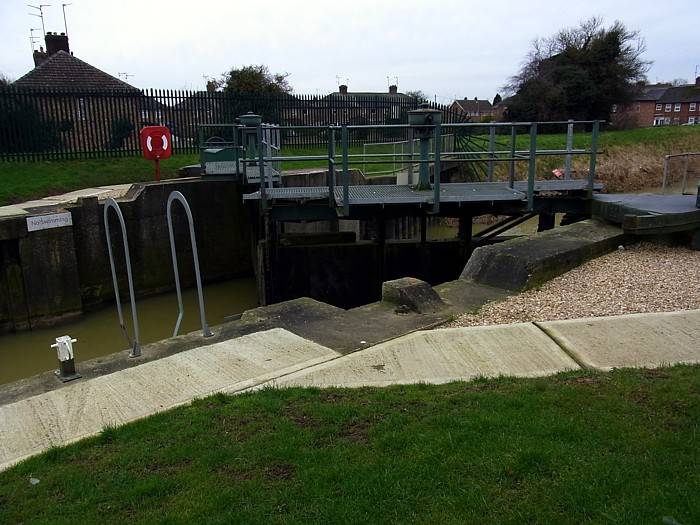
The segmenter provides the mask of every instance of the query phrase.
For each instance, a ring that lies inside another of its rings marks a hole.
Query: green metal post
[[[495,126],[490,126],[489,133],[489,151],[488,174],[488,182],[493,182],[494,167],[494,163],[495,139]]]
[[[589,171],[587,192],[589,198],[592,198],[596,166],[596,161],[600,121],[595,121],[592,126],[591,147]]]
[[[348,132],[347,125],[343,125],[341,131],[343,174],[343,204],[344,210],[343,212],[345,216],[349,215],[349,173],[348,164],[349,160],[348,155],[349,155],[348,146]]]
[[[511,189],[514,187],[515,171],[515,157],[516,149],[517,131],[515,126],[511,126],[511,149],[510,154],[511,158],[509,166],[509,186]]]
[[[435,150],[433,185],[434,193],[434,199],[433,212],[438,213],[440,209],[440,189],[441,167],[441,124],[439,121],[435,126],[434,130]]]
[[[420,158],[421,162],[419,168],[419,176],[418,191],[423,190],[430,189],[430,173],[428,161],[429,159],[429,144],[430,140],[428,136],[420,136]]]
[[[532,122],[530,129],[530,138],[529,157],[528,176],[527,193],[528,211],[532,211],[534,208],[534,190],[536,171],[537,134],[537,124]]]
[[[258,153],[258,164],[260,185],[261,203],[262,209],[266,209],[266,192],[265,181],[264,158],[264,151],[262,147],[258,147],[257,151]],[[257,140],[259,145],[262,145],[263,136],[262,123],[257,125]],[[252,142],[252,135],[251,140]]]
[[[335,154],[335,129],[329,127],[328,132],[328,175],[329,205],[333,207],[335,202],[334,199],[335,171],[335,164],[334,160]]]

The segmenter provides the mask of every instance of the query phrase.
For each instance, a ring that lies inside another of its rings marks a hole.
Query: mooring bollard
[[[56,344],[51,345],[51,348],[56,348],[59,362],[59,369],[55,372],[57,376],[62,382],[66,382],[80,378],[81,376],[76,370],[72,344],[78,341],[66,335],[56,338]]]

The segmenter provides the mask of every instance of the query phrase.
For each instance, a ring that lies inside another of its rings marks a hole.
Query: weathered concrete
[[[583,366],[605,371],[622,367],[655,367],[679,363],[700,363],[700,310],[664,313],[638,314],[537,323],[563,348]]]
[[[118,196],[127,227],[136,295],[143,296],[170,290],[174,288],[166,215],[166,202],[170,191],[179,190],[186,196],[192,208],[203,280],[208,282],[252,274],[252,260],[250,246],[250,226],[240,198],[245,189],[235,181],[220,178],[213,180],[191,179],[87,189],[16,206],[9,211],[13,215],[0,216],[0,332],[16,331],[56,323],[114,300],[103,222],[103,198]],[[177,205],[173,208],[174,228],[179,256],[182,284],[186,287],[195,283],[188,231],[183,210]],[[30,216],[63,211],[71,212],[73,226],[28,232],[26,220]],[[121,232],[113,213],[110,218],[112,237],[121,289],[126,290],[125,271],[121,246]],[[16,215],[17,208],[23,210],[23,214]]]
[[[624,234],[619,227],[592,220],[586,220],[537,234],[510,240],[494,245],[477,248],[463,270],[461,278],[510,290],[519,290],[535,287],[556,276],[564,273],[588,260],[609,252],[624,242]]]
[[[624,194],[603,194],[594,196],[592,204],[592,212],[594,217],[598,217],[621,225],[625,232],[637,235],[653,235],[695,230],[700,228],[700,210],[696,206],[697,197],[693,195]]]
[[[341,386],[346,387],[381,386],[424,382],[433,384],[484,377],[508,376],[531,377],[542,376],[579,368],[577,364],[540,330],[530,323],[481,327],[445,329],[414,333],[272,381],[277,386],[309,386],[320,387]]]
[[[0,471],[22,459],[55,446],[63,445],[100,432],[106,426],[119,425],[157,413],[218,391],[234,393],[336,357],[336,352],[279,329],[275,329],[196,349],[96,378],[0,407]]]
[[[404,307],[420,313],[437,311],[443,309],[445,305],[436,291],[427,283],[418,279],[410,277],[405,277],[395,280],[382,283],[382,301],[386,303],[392,304],[399,308]]]

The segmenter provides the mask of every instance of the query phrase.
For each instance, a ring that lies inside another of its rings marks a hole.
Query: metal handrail
[[[116,201],[110,197],[105,201],[104,208],[103,217],[112,278],[120,327],[132,348],[129,357],[137,357],[141,355],[141,351],[139,339],[139,327],[135,299],[130,257],[126,227],[123,215]],[[129,288],[131,308],[134,331],[134,337],[133,342],[130,338],[125,326],[121,304],[118,283],[113,255],[108,215],[110,208],[114,209],[117,215],[120,225],[122,233],[124,254]]]
[[[265,157],[261,149],[258,159],[243,159],[244,168],[248,163],[257,161],[261,167],[266,162],[284,161],[289,162],[315,160],[324,160],[328,162],[328,175],[329,200],[332,204],[334,198],[335,172],[337,164],[335,149],[335,130],[341,130],[343,202],[343,215],[349,215],[349,166],[360,164],[385,164],[388,157],[410,158],[409,166],[434,163],[434,170],[440,169],[441,157],[446,155],[470,157],[472,158],[451,158],[450,162],[463,163],[488,161],[488,181],[493,180],[493,169],[496,162],[510,162],[508,184],[513,189],[515,174],[515,161],[528,161],[527,196],[527,209],[531,212],[534,208],[535,181],[538,156],[565,156],[565,180],[570,180],[572,159],[574,155],[589,155],[589,169],[586,191],[589,198],[593,195],[600,124],[604,121],[594,120],[579,121],[567,120],[566,121],[536,122],[441,123],[418,127],[423,129],[432,128],[435,145],[434,153],[423,151],[421,158],[416,160],[413,152],[405,153],[349,154],[348,131],[353,129],[394,128],[414,130],[416,126],[404,124],[334,125],[302,126],[278,126],[278,130],[291,129],[324,129],[328,131],[328,155],[283,156]],[[441,152],[441,138],[443,128],[489,128],[488,150],[480,152]],[[567,124],[566,149],[537,150],[537,132],[539,126],[558,125]],[[591,149],[573,148],[573,129],[576,124],[591,124]],[[495,128],[510,128],[510,151],[496,149]],[[516,150],[517,127],[527,127],[529,131],[529,148],[525,150]],[[433,204],[435,212],[439,211],[440,197],[440,185],[439,176],[434,172],[433,179],[434,200]],[[265,210],[267,198],[265,184],[261,179],[260,189],[261,205]],[[262,142],[262,130],[265,125],[243,129],[257,129],[258,141]],[[354,160],[361,156],[363,160]],[[268,188],[272,187],[269,180]]]
[[[175,201],[179,201],[185,210],[188,221],[189,230],[194,262],[195,277],[196,281],[202,331],[203,337],[209,337],[213,335],[206,321],[203,295],[196,239],[193,223],[193,216],[189,205],[183,194],[179,191],[174,191],[169,195],[166,207],[166,212],[168,225],[170,244],[176,288],[179,312],[173,333],[173,337],[177,336],[181,322],[184,316],[184,309],[182,297],[179,273],[172,220],[172,205]]]
[[[668,176],[669,164],[669,160],[673,158],[684,157],[684,167],[683,184],[681,189],[681,193],[685,194],[687,184],[688,168],[688,161],[689,157],[700,156],[700,152],[688,152],[684,153],[674,154],[665,155],[663,163],[663,170],[662,193],[666,193],[666,188]]]

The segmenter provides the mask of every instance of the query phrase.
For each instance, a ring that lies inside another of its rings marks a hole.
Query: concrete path
[[[80,197],[98,197],[99,201],[110,197],[117,198],[124,196],[133,185],[130,183],[124,184],[112,185],[82,189],[60,195],[51,196],[40,199],[7,206],[0,206],[0,217],[7,217],[21,215],[29,215],[47,209],[56,208],[68,204],[76,202]]]
[[[700,363],[700,310],[661,313],[639,314],[536,323],[570,355],[584,367],[606,371],[616,368],[627,367],[657,367],[671,364],[686,363]]]
[[[0,407],[0,471],[20,460],[43,451],[53,446],[63,445],[99,433],[106,425],[119,425],[163,411],[219,391],[234,393],[339,356],[340,354],[281,329],[273,329],[181,353],[52,391]]]
[[[455,328],[416,332],[399,338],[290,375],[273,382],[279,386],[353,387],[368,386],[382,386],[423,382],[436,384],[461,380],[466,381],[479,377],[513,376],[522,377],[542,376],[579,368],[576,362],[567,355],[541,330],[531,323],[466,328]]]
[[[682,363],[700,363],[700,310],[681,312],[630,315],[562,321],[420,331],[353,353],[345,355],[278,328],[200,347],[0,406],[0,470],[52,446],[61,445],[95,434],[108,425],[118,425],[162,411],[219,391],[233,393],[269,386],[332,386],[351,387],[414,383],[442,383],[479,377],[511,376],[528,377],[542,376],[583,367],[606,370],[616,367],[642,366],[649,367]]]

